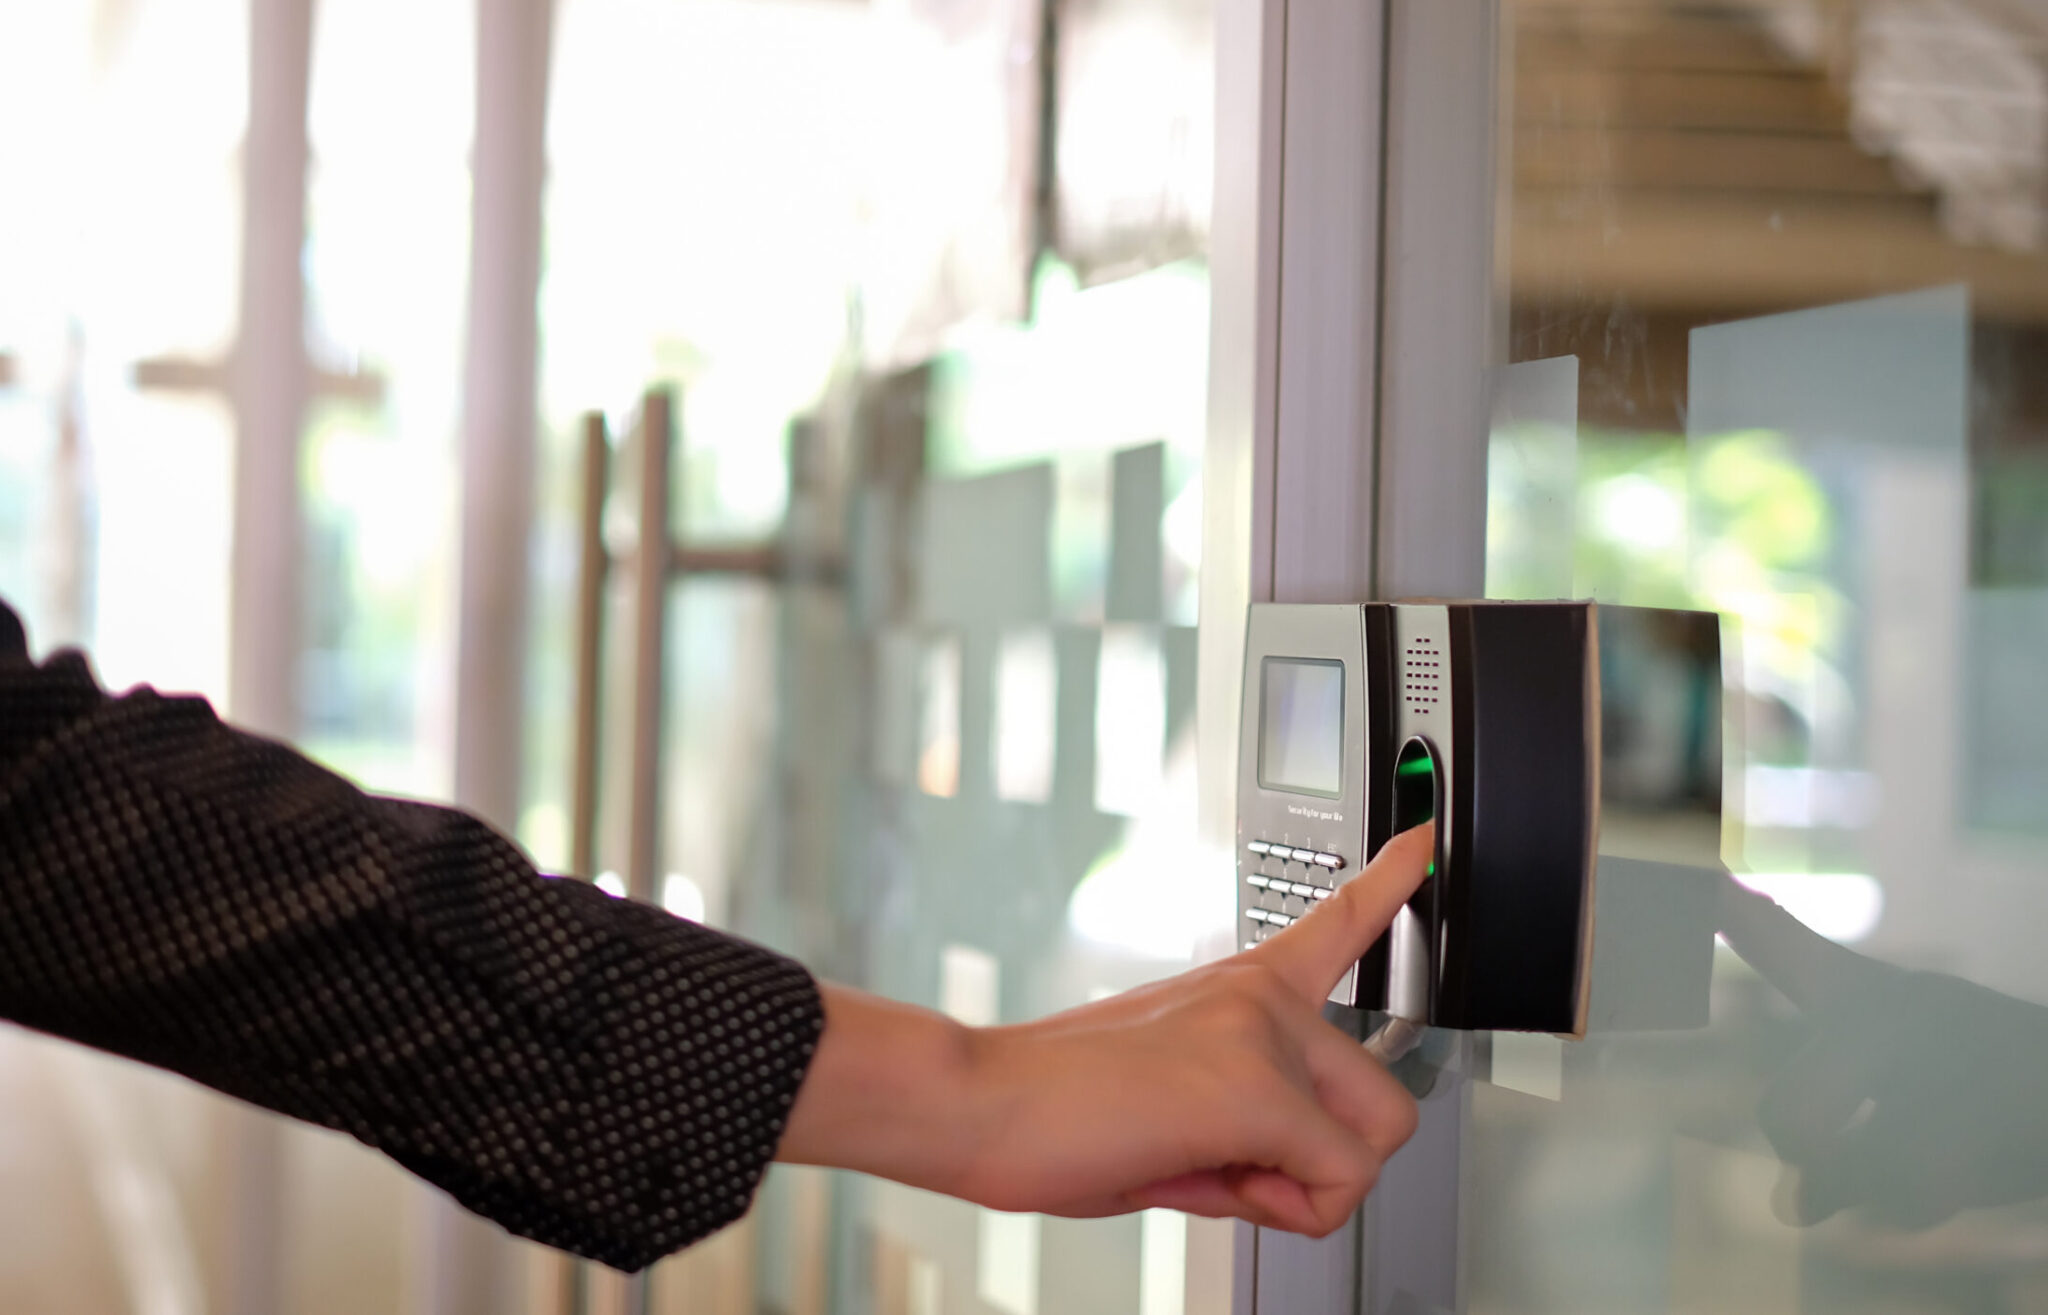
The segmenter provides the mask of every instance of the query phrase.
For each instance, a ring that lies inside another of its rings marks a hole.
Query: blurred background
[[[1194,706],[1209,370],[1211,201],[1261,184],[1217,175],[1214,0],[0,0],[0,594],[24,612],[36,650],[86,646],[105,683],[193,690],[377,790],[459,801],[514,833],[539,861],[793,952],[822,973],[984,1022],[1034,1016],[1174,971],[1231,946],[1233,855],[1197,839]],[[2048,914],[2048,9],[2040,0],[1486,0],[1496,30],[1498,377],[1487,495],[1487,594],[1706,608],[1726,615],[1721,858],[1837,945],[2048,1004],[2037,932]],[[1756,1095],[1801,1042],[1798,1016],[1724,946],[1715,953],[1713,1026],[1684,1034],[1525,1043],[1471,1099],[1465,1229],[1472,1310],[2048,1310],[2048,1213],[2025,1201],[1932,1231],[1795,1230],[1774,1209]],[[620,1310],[631,1293],[471,1222],[352,1141],[255,1116],[179,1081],[11,1030],[0,1031],[0,1311],[49,1314]],[[1176,1315],[1229,1308],[1230,1233],[1165,1212],[1087,1223],[1004,1215],[863,1179],[777,1168],[748,1220],[653,1272],[654,1309],[739,1315]],[[577,672],[589,436],[603,427],[610,468],[593,523],[615,569],[602,595],[595,816],[577,816]],[[1713,762],[1619,728],[1611,762],[1632,762],[1639,858],[1668,856],[1653,814],[1712,817]],[[668,546],[659,701],[631,697],[645,640],[630,570],[643,540]],[[1995,1077],[1981,1124],[2007,1153],[2048,1152],[2048,1087]],[[625,785],[650,705],[663,769],[651,849]],[[2031,1035],[1969,1010],[1939,1016],[1946,1035],[2005,1059]],[[665,525],[642,525],[649,436],[670,436]],[[649,389],[673,399],[672,432],[643,424]],[[1606,673],[1657,699],[1657,669]],[[1962,1084],[1976,1049],[1939,1060]]]
[[[1191,667],[1208,329],[1206,264],[1214,73],[1206,3],[901,0],[33,0],[0,11],[0,547],[0,593],[24,612],[37,651],[84,645],[105,683],[193,690],[376,790],[460,801],[515,833],[545,869],[572,869],[574,696],[585,416],[601,417],[619,449],[602,524],[623,562],[640,538],[641,401],[650,388],[674,398],[669,538],[698,550],[667,592],[660,818],[650,897],[800,954],[818,969],[982,1021],[1038,1013],[1186,965],[1202,930],[1232,917],[1227,857],[1202,908],[1159,916],[1150,899],[1192,842]],[[9,1032],[0,1037],[0,1308],[11,1312],[553,1310],[565,1278],[547,1258],[467,1222],[348,1140],[265,1120],[162,1076]],[[1180,1310],[1185,1248],[1178,1217],[1045,1227],[875,1185],[780,1171],[755,1218],[654,1279],[661,1310],[939,1309],[933,1301],[1037,1307],[1037,1259],[1066,1230],[1096,1252],[1071,1271],[1153,1311]],[[617,572],[605,621],[601,815],[590,877],[627,888],[634,648],[630,570]],[[625,1300],[601,1275],[587,1303]]]

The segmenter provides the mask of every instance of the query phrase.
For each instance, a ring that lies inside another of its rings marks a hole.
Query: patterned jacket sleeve
[[[348,1132],[513,1232],[632,1271],[742,1215],[770,1159],[823,1024],[817,986],[800,966],[757,947],[572,881],[540,877],[511,843],[463,812],[369,796],[279,745],[223,726],[204,701],[140,690],[110,697],[75,653],[32,664],[16,617],[0,604],[0,1018],[174,1070],[252,1103]]]

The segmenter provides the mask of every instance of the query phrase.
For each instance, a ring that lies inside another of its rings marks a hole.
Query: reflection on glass
[[[2040,227],[2042,35],[2020,7],[1982,3],[1616,5],[1505,0],[1503,240],[1510,354],[1491,444],[1488,591],[1540,598],[1559,588],[1605,602],[1709,609],[1723,614],[1720,742],[1673,746],[1689,687],[1678,649],[1621,660],[1602,636],[1612,733],[1638,711],[1644,734],[1610,744],[1592,1036],[1562,1047],[1553,1100],[1536,1100],[1516,1057],[1473,1091],[1462,1255],[1475,1311],[1958,1311],[2038,1309],[2048,1290],[2047,974],[2036,944],[2048,883],[2040,805],[2048,755],[2041,597],[2048,596],[2048,484],[2035,480],[2048,406],[2048,266]],[[1711,794],[1727,812],[1717,866],[1677,823]],[[1561,579],[1554,533],[1571,541],[1569,576]],[[1656,897],[1609,909],[1624,888]]]
[[[922,713],[917,762],[917,785],[926,795],[951,798],[959,790],[961,742],[960,725],[961,648],[958,640],[940,639],[927,643],[921,666]]]
[[[979,1259],[977,1269],[977,1294],[983,1302],[1006,1315],[1039,1315],[1040,1218],[1036,1215],[1003,1213],[983,1208],[978,1211]]]
[[[940,953],[939,1009],[968,1026],[990,1026],[1001,1020],[1000,961],[986,951],[966,944],[955,943],[944,946]]]
[[[794,0],[565,0],[559,7],[550,115],[541,398],[554,435],[538,491],[545,526],[571,519],[574,415],[593,405],[616,411],[655,378],[679,385],[678,536],[700,542],[772,545],[772,579],[684,582],[675,603],[667,870],[697,882],[710,920],[785,949],[834,978],[987,1022],[1045,1013],[1180,968],[1232,913],[1229,857],[1195,852],[1192,696],[1209,320],[1198,215],[1130,216],[1071,197],[1106,224],[1040,251],[1031,168],[1089,159],[1108,139],[1070,137],[1056,104],[1060,151],[1042,152],[1038,0],[976,6],[908,0],[849,6]],[[821,1205],[803,1175],[775,1171],[750,1221],[656,1272],[656,1300],[716,1309],[731,1273],[751,1275],[754,1305],[801,1315],[1027,1310],[1179,1311],[1170,1228],[1133,1221],[988,1221],[972,1206],[871,1181],[834,1177]],[[1107,38],[1075,47],[1094,90],[1075,113],[1128,118],[1144,136],[1206,121],[1210,84],[1181,76],[1206,19],[1179,0],[1124,0],[1076,20]],[[538,542],[532,822],[561,813],[572,535],[550,530]],[[1109,91],[1163,85],[1175,98],[1121,115]],[[812,1256],[827,1271],[799,1281],[791,1255]],[[624,857],[608,818],[600,865]],[[1176,196],[1188,181],[1176,160],[1159,184]]]
[[[1052,637],[1047,630],[1013,632],[1003,637],[997,660],[995,724],[993,750],[996,794],[1004,800],[1043,804],[1049,800],[1054,771],[1054,738],[1057,686],[1056,660]]]
[[[1097,690],[1095,737],[1096,755],[1096,807],[1105,813],[1138,816],[1156,807],[1163,787],[1167,724],[1166,674],[1157,636],[1145,627],[1113,626],[1103,630]]]
[[[1181,1315],[1186,1299],[1187,1217],[1176,1212],[1156,1209],[1145,1211],[1142,1217],[1139,1315]]]

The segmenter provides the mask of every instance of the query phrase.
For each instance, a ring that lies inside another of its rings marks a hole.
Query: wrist
[[[820,984],[826,1024],[788,1119],[776,1156],[779,1161],[854,1170],[937,1191],[957,1190],[976,1157],[984,1122],[975,1079],[980,1038],[975,1030],[939,1013],[831,984]]]

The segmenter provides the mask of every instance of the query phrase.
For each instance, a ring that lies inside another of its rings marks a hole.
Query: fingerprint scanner
[[[1437,759],[1432,746],[1424,738],[1416,737],[1407,741],[1397,759],[1394,774],[1393,830],[1397,834],[1436,820],[1441,782]],[[1436,864],[1433,858],[1428,875],[1435,875]]]

